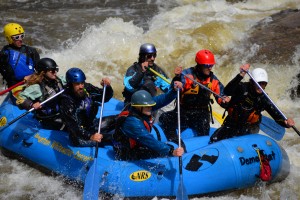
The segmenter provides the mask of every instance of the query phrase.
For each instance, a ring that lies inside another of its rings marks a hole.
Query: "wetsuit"
[[[61,96],[60,104],[61,114],[64,121],[66,125],[69,135],[71,141],[74,146],[94,146],[96,143],[89,138],[98,131],[99,120],[96,117],[98,110],[99,104],[102,100],[103,90],[88,83],[85,83],[85,95],[80,98],[75,95],[72,88],[67,88],[65,92]],[[107,86],[106,91],[105,98],[105,102],[108,102],[112,98],[113,94],[113,90],[111,86]]]
[[[239,136],[251,133],[257,133],[259,130],[259,125],[261,121],[261,112],[265,110],[269,113],[276,122],[282,126],[286,127],[284,120],[281,115],[270,101],[265,97],[263,93],[259,95],[255,90],[254,83],[250,82],[240,82],[244,78],[238,74],[235,78],[228,83],[224,89],[225,95],[232,97],[226,109],[229,112],[223,123],[221,127],[215,131],[215,132],[211,137],[211,142],[215,142],[223,139],[230,138],[235,136]]]
[[[124,102],[125,104],[130,102],[132,94],[137,91],[142,89],[148,91],[152,96],[156,96],[157,92],[157,88],[160,88],[163,92],[167,92],[169,89],[169,84],[165,82],[165,81],[148,70],[144,72],[142,72],[142,68],[140,63],[135,62],[132,66],[129,67],[126,73],[123,81],[124,87],[123,95],[125,99]],[[160,67],[155,64],[152,65],[151,68],[161,74],[168,79],[167,75],[165,73]]]

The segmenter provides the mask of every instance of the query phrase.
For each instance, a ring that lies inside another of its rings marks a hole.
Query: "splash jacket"
[[[28,110],[32,108],[32,105],[36,102],[42,102],[49,98],[53,96],[62,90],[66,80],[56,77],[58,78],[54,80],[49,80],[44,78],[40,84],[34,84],[27,87],[20,94],[18,99],[16,103],[20,109],[24,109]],[[55,98],[57,98],[50,101],[43,105],[41,109],[35,110],[35,116],[42,124],[44,128],[59,129],[62,127],[62,121],[60,115],[58,102],[59,96]]]
[[[124,87],[123,95],[125,99],[125,103],[129,103],[131,99],[132,94],[136,91],[143,89],[147,91],[153,96],[155,96],[157,92],[157,88],[160,88],[163,92],[167,92],[169,89],[169,84],[165,82],[165,81],[148,70],[144,72],[142,72],[142,67],[140,63],[135,62],[132,66],[129,67],[126,73],[123,81]],[[165,73],[160,67],[155,64],[152,65],[151,68],[161,74],[168,79],[167,75]]]
[[[13,45],[8,45],[4,46],[0,53],[0,72],[4,78],[7,82],[8,86],[9,87],[23,80],[25,76],[30,75],[34,73],[34,69],[36,62],[41,58],[36,50],[37,49],[24,45],[23,45],[19,48],[18,48]]]
[[[196,131],[198,136],[209,135],[211,113],[211,109],[210,103],[212,103],[211,94],[210,92],[202,88],[191,80],[183,75],[182,74],[180,78],[183,85],[183,91],[181,91],[180,107],[181,117],[181,123],[182,131],[188,128],[192,128]],[[193,67],[183,70],[183,74],[186,74],[187,76],[200,83],[221,96],[223,96],[223,91],[224,87],[223,85],[212,72],[207,76],[202,73],[197,72],[196,67]],[[178,141],[176,132],[177,126],[174,126],[174,124],[177,120],[177,104],[175,109],[171,111],[162,114],[159,120],[162,124],[163,129],[168,139],[175,142]],[[215,95],[215,100],[222,106],[226,105],[222,103],[222,99],[216,96]]]
[[[103,89],[96,87],[89,83],[85,83],[84,88],[85,86],[85,95],[81,98],[76,96],[73,91],[72,87],[66,89],[66,90],[61,96],[60,104],[61,114],[64,121],[68,130],[71,141],[75,146],[79,146],[83,145],[84,141],[89,141],[91,136],[97,132],[99,121],[96,117],[98,111],[99,103],[102,101]],[[113,94],[113,90],[111,86],[107,86],[106,91],[105,98],[105,102],[107,102],[112,98]]]
[[[152,117],[144,115],[138,111],[133,107],[131,107],[128,114],[122,115],[117,119],[117,124],[115,132],[113,136],[114,140],[114,149],[116,153],[116,159],[123,160],[134,160],[152,158],[159,157],[172,156],[174,148],[173,146],[162,142],[157,140],[150,134],[152,125]],[[176,98],[176,92],[172,90],[164,94],[153,97],[153,99],[156,103],[156,105],[152,107],[152,112],[168,104]]]
[[[244,78],[238,74],[235,78],[228,83],[224,90],[225,95],[231,96],[231,100],[229,103],[227,108],[228,114],[224,121],[222,127],[217,130],[211,137],[211,141],[214,142],[223,139],[246,134],[252,132],[258,132],[258,126],[261,121],[261,112],[265,110],[269,113],[272,118],[280,125],[286,127],[284,120],[281,115],[270,101],[262,94],[256,93],[253,83],[249,82],[240,82]]]

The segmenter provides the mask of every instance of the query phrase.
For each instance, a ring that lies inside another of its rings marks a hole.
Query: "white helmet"
[[[253,70],[252,75],[255,81],[258,82],[267,82],[268,84],[268,76],[267,72],[263,69],[261,68],[257,68]]]

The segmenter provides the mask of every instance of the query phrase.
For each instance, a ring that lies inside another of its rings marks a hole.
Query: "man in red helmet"
[[[224,86],[213,73],[211,70],[215,63],[215,59],[213,54],[208,50],[204,49],[197,52],[195,59],[197,65],[189,68],[182,71],[183,72],[178,78],[183,84],[183,89],[181,92],[180,106],[182,131],[187,128],[191,128],[196,131],[198,136],[202,136],[209,135],[210,125],[210,120],[212,116],[212,112],[211,105],[213,103],[213,99],[210,98],[212,93],[202,88],[197,84],[193,81],[197,81],[217,94],[223,97],[223,99],[214,94],[215,99],[217,103],[224,107],[227,102],[229,102],[230,98],[223,95]],[[174,121],[177,121],[177,107],[173,110],[162,114],[159,120],[162,124],[162,127],[167,137],[171,141],[177,141],[177,135],[176,131],[177,127],[174,125]],[[188,76],[189,78],[185,77]],[[177,67],[179,69],[181,68]]]

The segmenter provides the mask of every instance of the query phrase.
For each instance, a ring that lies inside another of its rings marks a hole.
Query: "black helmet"
[[[43,58],[39,60],[36,65],[35,70],[39,73],[43,71],[53,70],[54,69],[58,71],[58,67],[56,63],[53,59],[49,58]]]
[[[86,78],[84,73],[81,69],[77,68],[73,68],[69,69],[66,73],[66,80],[68,84],[73,83],[81,83],[85,82]]]
[[[155,47],[154,45],[149,43],[146,43],[140,46],[139,54],[141,55],[142,54],[150,54],[155,53],[157,52]]]
[[[138,91],[137,91],[132,95],[131,100],[131,106],[152,106],[156,105],[156,103],[152,98],[152,97],[149,92],[148,92],[144,90],[140,90]]]

